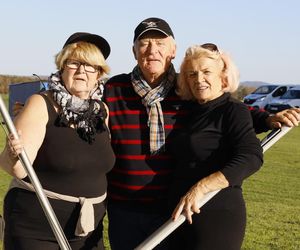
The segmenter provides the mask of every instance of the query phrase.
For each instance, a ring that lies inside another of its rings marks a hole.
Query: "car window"
[[[279,88],[271,95],[274,97],[275,97],[281,96],[286,93],[287,89],[287,88],[288,87],[284,86]]]
[[[277,86],[272,85],[270,86],[262,86],[256,89],[253,93],[254,94],[268,94],[272,92]]]
[[[287,91],[281,98],[282,99],[300,99],[300,90],[295,90],[291,89]]]

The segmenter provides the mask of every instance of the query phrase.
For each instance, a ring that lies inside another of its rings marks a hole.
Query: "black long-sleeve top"
[[[214,172],[221,171],[228,181],[230,186],[241,186],[244,179],[251,175],[261,167],[263,160],[262,149],[254,131],[250,112],[244,104],[230,97],[230,94],[227,93],[214,100],[202,105],[195,103],[184,130],[175,139],[172,147],[173,153],[176,157],[175,184],[172,191],[181,196],[195,183]]]

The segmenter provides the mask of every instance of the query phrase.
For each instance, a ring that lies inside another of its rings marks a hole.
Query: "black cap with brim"
[[[164,20],[159,18],[153,17],[143,20],[138,26],[137,26],[134,32],[134,37],[133,41],[135,42],[138,39],[146,32],[154,30],[159,32],[162,33],[167,36],[172,36],[174,39],[174,35],[168,23]]]
[[[63,48],[70,44],[78,42],[86,42],[94,44],[95,46],[99,48],[99,49],[106,60],[110,53],[110,46],[108,42],[102,37],[98,35],[84,32],[77,32],[73,34],[67,39],[67,40],[64,45]]]

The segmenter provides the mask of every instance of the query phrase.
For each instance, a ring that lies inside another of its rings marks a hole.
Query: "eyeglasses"
[[[66,66],[71,69],[76,69],[76,70],[82,65],[84,66],[84,70],[87,72],[92,73],[94,73],[101,70],[102,69],[98,66],[93,66],[89,64],[81,62],[74,60],[67,60],[66,62]]]
[[[206,44],[202,44],[201,47],[205,49],[209,50],[213,52],[219,52],[218,48],[215,44],[211,43],[204,43]]]

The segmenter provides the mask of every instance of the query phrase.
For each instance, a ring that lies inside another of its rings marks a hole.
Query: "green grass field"
[[[300,250],[300,149],[299,145],[300,133],[300,126],[293,129],[283,138],[265,153],[264,164],[261,170],[246,180],[243,186],[245,199],[246,200],[248,217],[246,235],[242,249],[247,250]],[[2,214],[3,199],[9,183],[10,177],[2,171],[0,171],[0,213]],[[2,128],[0,131],[0,149],[2,149],[5,141]],[[107,220],[105,220],[105,242],[107,249],[109,249],[106,230],[107,226]]]

